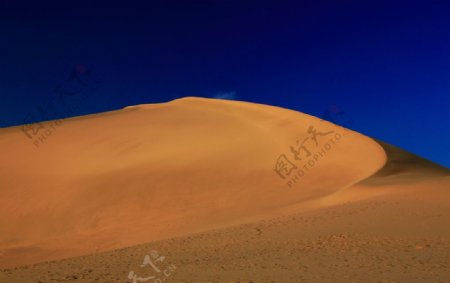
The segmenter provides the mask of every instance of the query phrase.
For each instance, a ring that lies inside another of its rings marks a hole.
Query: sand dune
[[[0,267],[7,268],[66,258],[70,259],[4,271],[0,275],[0,282],[30,282],[58,280],[82,282],[124,282],[133,266],[138,268],[149,249],[156,249],[177,267],[166,280],[176,282],[247,282],[350,282],[354,279],[369,282],[368,277],[393,282],[444,282],[449,275],[450,219],[450,171],[389,145],[308,115],[276,107],[233,101],[187,98],[163,104],[135,106],[112,112],[64,120],[43,142],[33,143],[19,127],[0,130],[1,171],[0,183]]]

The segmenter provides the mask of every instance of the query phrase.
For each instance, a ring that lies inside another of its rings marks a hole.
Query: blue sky
[[[30,113],[39,121],[39,107],[44,108],[63,90],[74,93],[83,92],[87,98],[68,111],[54,111],[45,118],[65,117],[112,110],[135,104],[161,102],[185,96],[223,97],[281,106],[320,116],[329,109],[343,111],[355,130],[398,146],[450,168],[450,133],[448,125],[450,118],[450,3],[443,1],[156,1],[97,4],[82,1],[46,4],[41,2],[11,6],[2,3],[0,7],[0,30],[2,35],[0,49],[0,127],[23,124]],[[88,80],[89,86],[79,85],[76,77]]]

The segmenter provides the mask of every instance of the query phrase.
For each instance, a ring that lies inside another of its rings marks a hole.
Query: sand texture
[[[39,140],[27,137],[22,127],[0,128],[0,282],[278,282],[450,282],[450,171],[403,150],[309,115],[277,107],[233,101],[195,98],[185,98],[166,103],[128,107],[122,110],[62,120],[57,126],[54,121],[44,123],[39,135],[53,125],[51,134]]]

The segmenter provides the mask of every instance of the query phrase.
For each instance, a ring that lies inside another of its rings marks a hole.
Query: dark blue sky
[[[47,111],[46,119],[106,111],[134,104],[160,102],[186,96],[215,97],[225,95],[236,99],[280,106],[320,116],[329,109],[336,114],[337,108],[344,112],[345,121],[351,121],[351,128],[401,147],[450,168],[450,111],[450,2],[442,1],[200,1],[146,1],[141,4],[131,1],[96,4],[80,1],[46,4],[38,1],[12,6],[0,2],[0,96],[0,126],[4,127],[23,123],[31,115],[42,120],[39,110],[54,102],[55,95],[85,93],[83,102],[66,100],[63,105],[76,104],[71,111],[61,111],[62,103],[56,111]]]

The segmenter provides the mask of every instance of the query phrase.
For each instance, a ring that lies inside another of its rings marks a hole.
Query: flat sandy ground
[[[157,282],[450,282],[450,170],[394,147],[301,113],[273,107],[236,102],[190,98],[159,105],[147,105],[65,121],[37,150],[17,127],[0,130],[0,145],[2,157],[0,182],[0,282],[134,282]],[[309,136],[307,132],[311,125],[319,131],[318,142],[308,143],[311,155],[302,150],[297,161],[289,148]],[[283,153],[297,167],[287,175],[273,169]],[[18,158],[19,149],[26,158]],[[304,167],[310,159],[315,164]],[[328,142],[329,149],[321,151]]]

